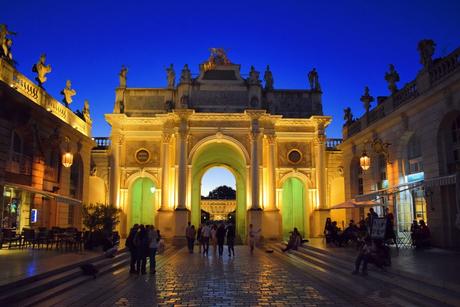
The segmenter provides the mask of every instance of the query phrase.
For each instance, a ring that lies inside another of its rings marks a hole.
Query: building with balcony
[[[375,200],[387,206],[395,214],[396,226],[399,235],[408,238],[413,220],[425,220],[431,229],[432,243],[439,246],[454,247],[460,246],[460,201],[458,172],[460,159],[460,47],[443,58],[433,59],[434,41],[424,39],[418,46],[422,67],[415,79],[398,89],[395,82],[400,79],[391,66],[385,78],[389,84],[390,96],[378,97],[376,105],[372,108],[373,99],[367,90],[361,98],[366,111],[361,117],[354,119],[349,111],[345,116],[347,120],[343,128],[343,142],[339,147],[343,152],[343,167],[345,175],[345,194],[347,199],[355,198],[359,200]],[[355,212],[354,216],[347,217],[357,220],[363,217],[364,212]],[[370,165],[364,165],[365,161],[360,157],[370,157]]]
[[[81,204],[88,202],[88,180],[90,172],[90,153],[94,143],[91,137],[91,121],[87,122],[52,97],[42,88],[35,84],[4,59],[0,57],[0,188],[1,228],[19,231],[25,228],[54,227],[82,227],[81,212]]]

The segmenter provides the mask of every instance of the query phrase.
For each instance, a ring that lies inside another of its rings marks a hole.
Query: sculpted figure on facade
[[[310,86],[310,89],[313,91],[321,91],[321,89],[319,81],[319,77],[317,72],[315,68],[313,68],[308,74],[308,78]]]
[[[2,54],[2,56],[12,63],[13,57],[11,51],[12,43],[12,38],[7,36],[16,35],[16,33],[8,30],[7,25],[3,24],[0,24],[0,43]]]
[[[371,102],[375,101],[374,100],[374,97],[370,96],[369,89],[367,85],[364,90],[364,94],[365,95],[361,96],[360,101],[362,101],[367,114],[369,111],[371,106]]]
[[[434,49],[436,45],[433,40],[429,39],[423,39],[425,40],[421,40],[418,44],[418,48],[417,48],[420,54],[420,62],[424,67],[426,69],[430,68],[433,62],[432,57],[434,53]]]
[[[173,66],[173,64],[170,64],[170,68],[169,66],[166,70],[167,76],[167,83],[168,83],[167,87],[170,88],[174,88],[175,84],[175,72]]]
[[[123,64],[120,72],[119,75],[119,87],[122,88],[126,88],[127,82],[127,74],[128,70]]]
[[[32,71],[37,73],[37,77],[35,79],[38,83],[39,87],[43,88],[43,84],[47,81],[46,73],[47,74],[51,72],[51,65],[47,65],[45,64],[46,58],[46,54],[42,54],[40,57],[39,61],[32,67]]]
[[[353,115],[351,111],[351,109],[352,108],[348,107],[344,109],[344,117],[345,125],[348,125],[352,123],[353,121]]]
[[[91,122],[90,114],[89,103],[87,99],[84,100],[84,105],[82,113],[83,115],[83,119],[84,117],[85,122]]]
[[[270,69],[269,65],[267,65],[266,70],[264,74],[265,88],[267,90],[273,90],[274,86],[274,81],[271,70]]]
[[[397,92],[397,88],[396,83],[400,81],[400,79],[399,75],[395,69],[393,64],[390,64],[389,67],[390,71],[385,74],[385,80],[387,81],[389,90],[390,90],[391,94],[395,94]]]
[[[185,64],[181,72],[180,83],[182,83],[186,84],[191,83],[192,78],[191,76],[191,72],[188,66],[188,64]]]
[[[249,84],[254,85],[258,85],[260,81],[259,82],[259,77],[260,73],[259,72],[255,70],[254,66],[251,65],[250,72],[249,71],[249,76],[248,80]]]
[[[69,107],[69,106],[72,102],[72,96],[76,95],[76,91],[75,90],[71,88],[71,81],[69,80],[66,81],[66,86],[61,92],[62,95],[64,96],[63,101],[68,109]]]

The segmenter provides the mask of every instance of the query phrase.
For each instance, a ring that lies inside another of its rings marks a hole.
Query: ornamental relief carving
[[[143,167],[160,167],[160,155],[161,141],[155,141],[151,142],[143,141],[130,141],[126,143],[126,166],[130,167],[134,166]]]
[[[312,166],[311,147],[311,143],[303,142],[278,142],[278,167],[283,167],[308,168]]]

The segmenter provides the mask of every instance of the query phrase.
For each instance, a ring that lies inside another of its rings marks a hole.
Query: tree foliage
[[[228,186],[224,185],[222,185],[210,191],[207,197],[201,197],[204,199],[217,199],[232,200],[236,199],[236,191],[232,188]]]
[[[83,222],[84,226],[88,228],[91,232],[99,230],[99,231],[110,232],[114,231],[116,226],[119,222],[119,215],[121,210],[112,205],[97,204],[84,205],[82,209],[82,214]]]

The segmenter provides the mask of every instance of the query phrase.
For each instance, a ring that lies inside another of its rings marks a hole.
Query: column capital
[[[173,134],[169,132],[164,132],[162,135],[162,143],[165,144],[169,144],[170,141]]]
[[[267,140],[269,145],[274,145],[276,142],[276,135],[273,133],[269,133],[271,134],[265,134],[265,136]]]

